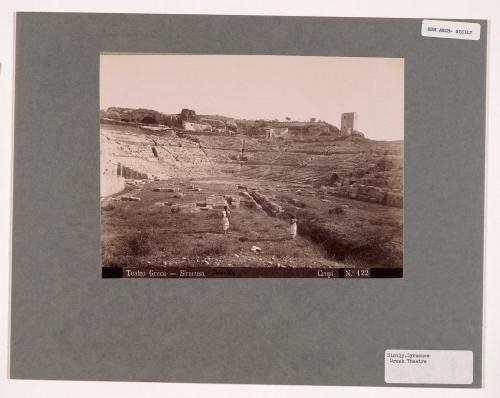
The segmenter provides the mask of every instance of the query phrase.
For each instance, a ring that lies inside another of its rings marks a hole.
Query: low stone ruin
[[[137,201],[141,201],[141,198],[132,196],[121,196],[120,200],[121,199],[123,201],[132,201],[136,202]]]
[[[240,194],[242,197],[240,200],[240,204],[241,204],[248,208],[262,210],[262,206],[256,202],[252,196],[246,191],[241,191]]]
[[[229,206],[233,207],[234,208],[239,208],[240,206],[240,197],[236,195],[225,195],[224,197]]]
[[[212,208],[224,208],[224,206],[228,206],[228,204],[224,196],[220,195],[210,195],[206,197],[206,206]]]
[[[355,184],[343,186],[335,188],[331,191],[334,195],[348,198],[363,201],[401,208],[403,207],[403,194],[391,192],[378,187],[364,185],[355,183]]]
[[[178,188],[170,188],[162,187],[158,187],[151,190],[154,192],[164,192],[175,193],[180,192],[180,189]]]
[[[264,210],[270,215],[274,217],[278,215],[283,212],[283,208],[278,204],[265,195],[257,191],[253,191],[249,193],[255,201],[262,206],[263,210]]]

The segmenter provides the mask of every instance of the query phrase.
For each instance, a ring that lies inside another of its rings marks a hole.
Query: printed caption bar
[[[130,268],[126,267],[122,268],[118,267],[102,267],[102,278],[133,278],[137,279],[156,278],[160,279],[169,278],[232,278],[236,277],[251,278],[273,278],[280,277],[303,278],[344,279],[389,278],[402,278],[403,274],[403,268],[366,268],[362,269],[356,268],[326,268],[322,269],[316,268],[282,268],[260,267],[187,267],[171,266],[173,267]]]

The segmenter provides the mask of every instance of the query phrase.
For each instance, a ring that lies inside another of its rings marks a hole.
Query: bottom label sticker
[[[385,383],[424,384],[471,384],[473,381],[473,351],[442,350],[411,350],[391,349],[385,351]]]

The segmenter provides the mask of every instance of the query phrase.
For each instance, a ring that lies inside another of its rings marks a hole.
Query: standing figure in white
[[[297,234],[297,218],[294,216],[292,216],[290,223],[290,229],[291,239],[295,239]]]
[[[224,210],[222,212],[222,232],[223,234],[227,234],[229,232],[229,228],[230,224],[229,225],[230,212],[228,206],[224,206]]]

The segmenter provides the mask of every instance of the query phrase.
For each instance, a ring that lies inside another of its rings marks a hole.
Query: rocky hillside
[[[329,137],[318,137],[310,139],[268,139],[240,134],[232,135],[190,132],[168,128],[122,124],[112,124],[104,122],[101,126],[101,153],[130,168],[146,174],[152,178],[157,177],[163,179],[201,177],[219,175],[229,175],[246,179],[264,179],[307,186],[320,187],[335,195],[398,207],[402,207],[403,189],[403,142],[385,142],[349,137],[345,139],[333,139]]]

